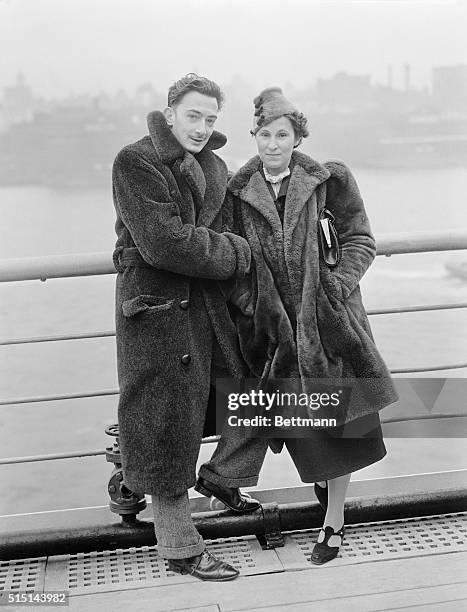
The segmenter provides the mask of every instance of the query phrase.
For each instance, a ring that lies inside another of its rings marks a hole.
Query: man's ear
[[[172,127],[174,122],[174,109],[171,107],[166,107],[163,112],[164,116],[169,127]]]

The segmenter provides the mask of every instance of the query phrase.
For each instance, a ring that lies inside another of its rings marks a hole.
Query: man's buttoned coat
[[[149,135],[122,149],[115,159],[113,170],[113,194],[117,217],[116,228],[117,238],[114,260],[118,273],[116,287],[116,320],[117,358],[120,395],[118,414],[125,484],[131,489],[153,494],[164,492],[178,495],[194,484],[196,462],[203,431],[210,388],[210,372],[213,342],[217,340],[232,376],[241,377],[244,373],[235,329],[230,319],[220,284],[225,279],[245,276],[250,264],[250,249],[243,238],[228,232],[222,233],[222,208],[227,182],[227,169],[224,163],[212,150],[224,145],[226,138],[215,131],[204,148],[197,156],[185,151],[172,134],[162,113],[155,111],[148,116]]]

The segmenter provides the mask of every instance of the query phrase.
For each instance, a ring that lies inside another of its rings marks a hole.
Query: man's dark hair
[[[199,76],[194,73],[190,73],[175,82],[168,90],[168,106],[172,107],[177,105],[189,91],[196,91],[204,95],[212,97],[217,100],[218,108],[220,110],[224,101],[224,96],[218,84],[202,76]]]

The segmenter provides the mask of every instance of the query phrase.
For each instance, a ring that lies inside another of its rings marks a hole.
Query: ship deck
[[[285,533],[285,547],[264,551],[255,536],[250,536],[208,541],[207,546],[214,553],[236,566],[242,573],[237,580],[225,583],[209,583],[170,572],[165,561],[159,557],[154,546],[100,551],[0,562],[0,584],[3,591],[28,591],[35,592],[68,591],[70,610],[92,611],[107,610],[157,611],[186,610],[204,612],[244,610],[290,611],[315,610],[320,611],[413,610],[467,610],[467,513],[446,514],[358,524],[348,526],[344,545],[337,559],[321,567],[312,565],[309,560],[317,529]],[[4,609],[25,609],[18,606],[8,606]]]

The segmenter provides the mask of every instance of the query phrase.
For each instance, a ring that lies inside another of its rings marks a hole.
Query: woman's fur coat
[[[352,389],[350,404],[335,410],[331,416],[343,424],[379,410],[397,399],[389,372],[375,345],[366,313],[362,303],[359,282],[375,257],[376,246],[357,185],[349,169],[341,162],[331,161],[322,165],[303,153],[294,151],[292,157],[293,167],[287,192],[283,226],[261,172],[261,160],[255,156],[232,177],[228,185],[230,221],[234,230],[247,239],[252,251],[252,270],[248,278],[238,283],[231,300],[239,307],[233,308],[243,355],[252,373],[266,386],[279,379],[299,379],[303,393],[312,393],[314,379],[326,379],[334,384],[349,384]],[[318,240],[318,213],[325,207],[333,213],[341,251],[341,259],[335,268],[328,267],[321,258]]]

